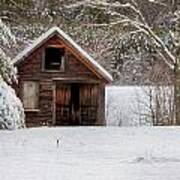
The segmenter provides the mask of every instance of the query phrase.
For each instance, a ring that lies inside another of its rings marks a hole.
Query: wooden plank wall
[[[17,93],[21,99],[22,97],[22,90],[23,82],[29,80],[34,80],[39,82],[39,111],[33,112],[26,112],[26,122],[27,126],[53,125],[53,114],[54,110],[53,99],[53,88],[55,84],[54,78],[71,78],[76,79],[81,78],[88,79],[87,83],[92,80],[98,82],[102,81],[83,64],[67,49],[65,51],[65,60],[66,58],[65,67],[65,72],[49,72],[43,71],[42,65],[42,61],[44,56],[44,52],[45,48],[49,45],[63,45],[61,41],[58,36],[54,36],[41,46],[30,55],[21,63],[18,64],[17,69],[18,67],[19,84],[16,88]],[[102,120],[98,120],[98,124],[102,124],[103,115],[104,103],[104,84],[101,88],[101,92],[97,98],[99,99],[100,106],[98,110],[98,117]]]

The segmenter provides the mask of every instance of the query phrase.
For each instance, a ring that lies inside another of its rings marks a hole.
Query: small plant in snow
[[[57,144],[57,148],[59,148],[60,143],[60,139],[57,139],[56,144]]]

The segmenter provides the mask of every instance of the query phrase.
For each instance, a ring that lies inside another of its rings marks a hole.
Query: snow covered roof
[[[71,37],[70,37],[63,31],[59,28],[55,26],[56,27],[53,27],[43,34],[38,38],[29,46],[26,48],[14,58],[13,63],[16,64],[21,61],[23,60],[31,53],[37,48],[41,45],[49,38],[53,35],[57,33],[57,35],[58,35],[63,39],[76,50],[84,57],[83,59],[93,67],[96,71],[99,74],[109,82],[111,82],[113,79],[111,75],[95,60],[86,52],[76,43],[75,43]]]

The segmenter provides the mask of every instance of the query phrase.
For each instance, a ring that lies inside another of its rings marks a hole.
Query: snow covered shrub
[[[4,51],[7,47],[10,48],[12,44],[16,44],[16,39],[14,35],[12,34],[10,29],[7,25],[3,23],[1,19],[0,20],[0,129],[17,129],[23,127],[24,127],[24,112],[22,104],[18,97],[16,96],[15,91],[11,88],[8,84],[16,80],[16,69],[15,69],[11,60]],[[7,85],[6,82],[8,82],[8,83]]]
[[[20,128],[25,127],[24,118],[24,112],[22,104],[18,97],[16,95],[14,90],[1,79],[0,80],[0,129],[7,129],[12,130]]]

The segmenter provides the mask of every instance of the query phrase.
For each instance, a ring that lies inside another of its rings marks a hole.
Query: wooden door
[[[57,86],[56,87],[56,125],[69,125],[70,121],[69,123],[71,116],[71,86],[69,85],[59,85]]]
[[[98,86],[93,84],[77,84],[73,83],[75,84],[68,84],[60,85],[56,87],[56,125],[95,125],[96,121],[97,121],[98,103],[98,92],[99,94]]]
[[[81,125],[95,125],[96,121],[97,121],[98,103],[98,86],[93,84],[82,84],[80,88],[80,111]]]

